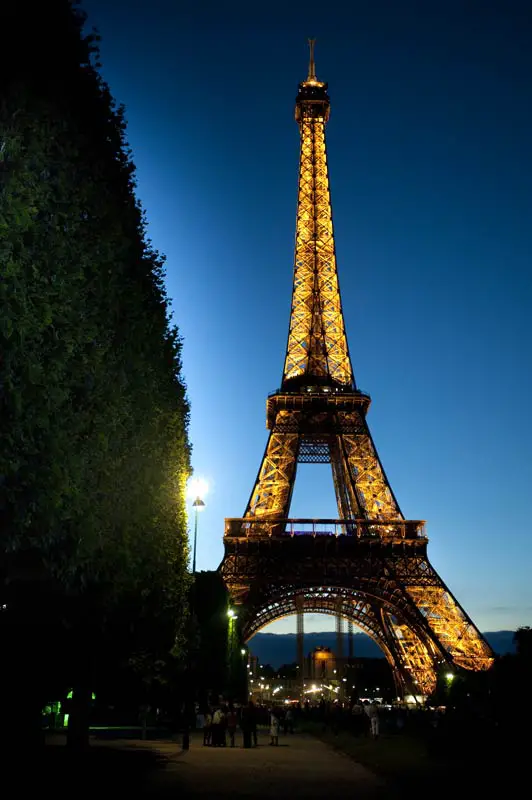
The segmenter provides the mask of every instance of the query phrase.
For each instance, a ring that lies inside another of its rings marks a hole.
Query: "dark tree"
[[[269,664],[259,665],[258,675],[266,679],[273,679],[276,675],[276,670]]]
[[[192,694],[201,702],[207,702],[210,698],[217,699],[220,694],[229,699],[245,700],[247,652],[241,639],[238,616],[232,618],[228,616],[230,600],[226,586],[219,572],[205,571],[196,574],[191,590],[190,649],[190,667],[187,682]]]
[[[281,665],[278,671],[278,676],[285,679],[290,680],[296,680],[298,677],[298,667],[297,662],[293,662],[293,663]]]
[[[532,669],[532,628],[525,626],[517,629],[514,635],[514,640],[516,647],[516,651],[519,658],[523,664],[528,664],[529,669]]]
[[[193,684],[193,693],[202,701],[206,701],[210,695],[215,696],[225,692],[227,685],[228,636],[228,621],[227,610],[229,602],[227,589],[220,574],[214,571],[204,571],[196,574],[190,590],[192,610],[190,624],[192,632],[190,640],[191,673],[188,678]]]
[[[181,375],[181,343],[176,329],[170,326],[162,260],[147,241],[144,217],[135,195],[134,168],[125,137],[124,111],[116,106],[96,67],[96,37],[83,35],[84,16],[66,0],[30,4],[23,0],[2,11],[2,28],[11,45],[2,49],[0,111],[0,476],[0,634],[2,642],[4,717],[27,732],[29,719],[52,694],[73,687],[72,738],[85,739],[89,692],[100,682],[127,669],[136,670],[140,684],[147,685],[170,650],[179,651],[186,610],[186,516],[183,491],[189,470],[188,407]]]

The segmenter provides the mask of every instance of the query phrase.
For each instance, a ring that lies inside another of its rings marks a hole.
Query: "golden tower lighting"
[[[426,695],[435,687],[437,671],[444,665],[472,670],[488,669],[494,658],[489,646],[429,562],[423,520],[405,520],[383,468],[366,421],[371,397],[357,389],[347,342],[338,280],[329,183],[325,130],[331,111],[327,85],[316,77],[314,40],[310,40],[310,61],[307,79],[299,84],[295,113],[300,133],[299,179],[292,300],[286,353],[280,390],[268,396],[266,412],[269,439],[243,518],[226,518],[224,539],[225,553],[221,568],[247,638],[273,620],[292,613],[298,616],[298,659],[302,673],[303,613],[328,613],[350,620],[376,640],[390,663],[399,691]],[[290,504],[298,463],[330,463],[340,518],[333,520],[289,519]]]

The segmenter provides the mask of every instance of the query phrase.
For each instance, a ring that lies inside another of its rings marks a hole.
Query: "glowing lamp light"
[[[228,615],[229,619],[234,619],[237,617],[237,613],[231,608],[229,608],[227,612],[227,617]]]
[[[453,673],[447,673],[445,676],[448,681],[451,682],[454,678],[455,677]]]
[[[187,495],[190,500],[203,499],[208,493],[209,488],[208,483],[204,478],[197,476],[199,477],[191,477],[187,485]]]
[[[246,651],[243,647],[241,650],[241,654],[244,655],[246,654]]]

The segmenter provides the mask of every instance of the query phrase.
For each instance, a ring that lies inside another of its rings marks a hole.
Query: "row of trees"
[[[2,11],[2,27],[11,47],[2,47],[0,115],[0,623],[3,721],[10,742],[38,727],[43,703],[73,688],[70,735],[72,743],[86,740],[90,696],[123,683],[140,701],[154,681],[162,681],[182,658],[188,593],[185,488],[190,469],[187,431],[189,411],[181,370],[181,339],[171,324],[163,280],[163,260],[147,239],[144,215],[135,195],[134,167],[125,136],[124,116],[98,72],[97,36],[84,34],[85,16],[67,0],[42,3],[14,3]]]
[[[511,781],[522,775],[524,779],[528,763],[529,722],[532,709],[530,682],[532,671],[532,629],[523,626],[514,634],[515,652],[496,657],[493,666],[486,672],[442,669],[436,689],[429,701],[430,706],[446,706],[446,711],[431,730],[429,741],[434,755],[451,757],[464,763],[465,772],[478,779],[490,782],[502,777],[505,790],[510,787]],[[483,794],[482,783],[475,787],[477,793]],[[494,792],[494,785],[489,785],[485,791]]]

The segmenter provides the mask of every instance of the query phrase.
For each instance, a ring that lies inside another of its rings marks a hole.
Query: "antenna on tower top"
[[[310,50],[309,71],[307,81],[317,81],[316,75],[315,68],[314,54],[314,50],[316,39],[308,39],[309,46]]]

